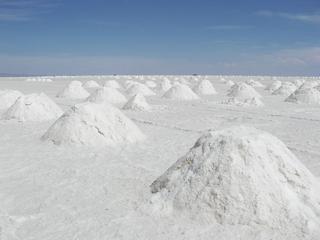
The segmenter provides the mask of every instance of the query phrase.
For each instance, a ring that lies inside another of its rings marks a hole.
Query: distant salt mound
[[[109,80],[104,83],[104,87],[114,88],[117,89],[121,89],[121,85],[115,80]]]
[[[247,84],[255,88],[264,88],[265,86],[261,83],[260,82],[253,79],[250,79],[246,81]]]
[[[135,83],[131,86],[130,86],[126,92],[127,95],[132,96],[137,95],[135,94],[140,94],[146,96],[152,96],[156,94],[147,86],[141,83]]]
[[[256,98],[261,98],[261,95],[251,86],[245,83],[237,83],[231,87],[227,95],[228,96],[232,98],[237,98],[238,100],[242,100]]]
[[[192,90],[189,86],[182,84],[176,84],[172,87],[166,92],[164,94],[162,97],[164,98],[176,100],[195,100],[199,99],[199,96],[195,93]]]
[[[160,84],[160,90],[164,92],[168,91],[172,86],[172,85],[169,79],[163,79]]]
[[[201,137],[186,155],[182,157],[151,185],[152,196],[151,201],[154,210],[167,214],[174,212],[182,212],[190,214],[192,218],[214,223],[252,226],[281,232],[290,239],[304,239],[305,235],[315,231],[319,231],[320,225],[320,195],[318,182],[310,172],[279,139],[265,132],[252,128],[239,126],[220,131],[213,131]]]
[[[157,86],[156,82],[149,80],[150,81],[146,81],[145,85],[146,83],[146,87],[147,86],[150,88],[156,88]]]
[[[123,107],[122,109],[126,110],[143,111],[150,111],[151,109],[151,107],[147,102],[144,96],[140,94],[137,94],[131,98]]]
[[[82,99],[87,98],[90,94],[82,87],[82,83],[79,81],[73,81],[68,84],[68,85],[63,91],[57,94],[57,97],[63,98],[76,99]]]
[[[232,86],[235,84],[232,80],[229,80],[225,82],[226,85],[231,87]]]
[[[282,86],[273,92],[272,91],[272,95],[279,95],[287,97],[293,93],[297,88],[295,85],[290,82],[285,82],[281,85]]]
[[[126,97],[121,94],[116,88],[106,87],[102,87],[93,92],[87,99],[87,101],[98,103],[108,102],[112,104],[122,104],[126,102],[127,101]]]
[[[39,94],[32,94],[19,97],[13,105],[2,115],[2,119],[8,120],[13,119],[24,122],[27,121],[46,121],[56,119],[62,115],[63,113],[59,106],[54,102],[46,95],[43,93]]]
[[[0,90],[0,110],[4,110],[8,109],[11,105],[15,103],[15,102],[19,97],[23,95],[20,91],[12,90]]]
[[[228,80],[224,78],[220,78],[220,83],[226,83]]]
[[[48,130],[42,137],[42,140],[52,141],[53,143],[58,145],[63,144],[70,144],[83,145],[92,147],[115,146],[127,143],[134,143],[145,139],[144,135],[133,122],[124,115],[121,111],[109,104],[101,104],[86,102],[85,103],[77,104],[64,113]]]
[[[264,104],[261,100],[261,99],[256,97],[244,99],[240,99],[233,97],[230,98],[226,100],[221,102],[223,104],[235,106],[246,107],[260,107],[264,106]]]
[[[265,90],[266,90],[272,93],[273,92],[280,88],[282,86],[282,82],[278,80],[275,81],[266,87]]]
[[[97,88],[101,86],[96,82],[97,81],[92,80],[85,82],[83,85],[83,87],[88,88]]]
[[[287,98],[284,100],[287,102],[297,103],[314,104],[320,104],[320,93],[317,89],[313,88],[305,88],[301,87],[298,89]]]
[[[200,95],[212,95],[217,94],[216,90],[215,89],[209,80],[201,80],[203,81],[199,81],[201,82],[193,88],[193,91]]]

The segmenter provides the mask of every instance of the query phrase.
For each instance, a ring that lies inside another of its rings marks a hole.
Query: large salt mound
[[[298,89],[287,98],[284,100],[287,102],[299,103],[314,104],[320,104],[320,93],[317,89],[313,88],[303,88],[302,86]]]
[[[83,87],[88,88],[97,88],[101,86],[96,82],[97,81],[92,80],[85,82],[83,85]]]
[[[308,233],[320,230],[320,194],[317,180],[281,141],[268,133],[247,127],[234,127],[220,131],[213,131],[201,137],[186,155],[181,158],[151,185],[151,190],[154,194],[151,200],[155,210],[166,211],[166,214],[178,211],[190,214],[193,218],[214,223],[252,226],[281,232],[290,239],[301,239]]]
[[[56,119],[62,115],[63,113],[59,106],[54,102],[46,95],[43,93],[39,94],[32,94],[19,97],[13,105],[2,115],[2,119],[6,119],[7,120],[12,119],[16,119],[19,121],[45,121],[49,120]]]
[[[275,81],[266,87],[265,90],[266,90],[272,93],[273,92],[278,89],[282,86],[282,82],[278,80],[276,81]]]
[[[90,94],[82,87],[82,83],[79,81],[73,81],[68,84],[68,85],[63,91],[57,94],[57,97],[75,99],[82,99],[87,98]]]
[[[98,89],[90,95],[87,99],[87,101],[98,103],[107,102],[114,104],[121,104],[126,102],[127,101],[126,97],[121,94],[117,89],[109,87],[104,87]]]
[[[85,103],[77,104],[64,113],[48,130],[43,136],[41,140],[48,140],[58,145],[67,143],[72,144],[84,145],[93,147],[110,146],[116,146],[120,144],[137,142],[145,139],[144,135],[133,122],[129,119],[119,110],[109,104],[101,104],[86,102]]]
[[[196,94],[205,95],[213,95],[217,93],[215,89],[209,80],[202,80],[200,83],[193,88],[194,92],[198,93]]]
[[[147,86],[143,84],[139,83],[134,83],[127,89],[126,94],[130,96],[135,96],[133,95],[140,94],[146,96],[151,96],[156,94]]]
[[[161,97],[175,100],[195,100],[199,99],[199,96],[195,93],[192,90],[189,86],[182,84],[176,84],[172,87],[166,92],[165,91],[164,95]]]
[[[277,95],[286,96],[286,97],[292,94],[297,88],[295,85],[289,82],[286,82],[282,84],[281,87],[272,92],[272,95]]]
[[[120,84],[115,80],[109,80],[104,83],[104,87],[108,87],[112,88],[119,89],[121,88]]]
[[[228,93],[228,96],[236,98],[240,100],[256,98],[261,98],[261,95],[251,86],[245,83],[237,83],[231,87]]]
[[[147,102],[144,96],[140,94],[137,94],[131,98],[123,107],[122,109],[126,110],[143,111],[150,111],[151,109],[151,107]]]
[[[15,103],[15,102],[19,97],[23,95],[21,92],[14,90],[0,90],[0,110],[8,109],[11,105]]]

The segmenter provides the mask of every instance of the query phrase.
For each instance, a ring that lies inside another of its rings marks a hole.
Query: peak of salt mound
[[[38,94],[32,94],[19,97],[13,105],[2,115],[2,119],[10,120],[11,119],[15,119],[19,121],[45,121],[49,120],[56,119],[61,116],[63,112],[57,104],[51,100],[48,96],[43,93]]]
[[[297,88],[295,85],[290,82],[284,82],[281,86],[281,87],[272,92],[272,95],[277,95],[286,96],[286,97],[292,94]]]
[[[96,82],[97,81],[92,80],[85,82],[83,85],[83,87],[88,88],[97,88],[101,86]]]
[[[217,94],[216,90],[215,89],[209,80],[201,80],[203,81],[199,81],[201,82],[193,88],[194,92],[198,93],[196,94],[205,95],[212,95]]]
[[[269,85],[267,86],[265,90],[270,91],[268,92],[273,92],[278,89],[282,86],[282,82],[278,80],[275,81]]]
[[[232,97],[224,101],[222,101],[222,104],[237,106],[246,107],[260,107],[264,106],[264,105],[260,98],[253,97],[253,98],[242,99],[238,99],[234,97]]]
[[[61,116],[48,130],[42,137],[42,140],[48,140],[58,145],[63,144],[69,144],[84,145],[92,147],[113,146],[126,143],[134,143],[145,139],[144,135],[135,124],[118,109],[109,104],[101,104],[89,102],[83,102],[85,103],[77,104],[72,107]]]
[[[287,98],[284,100],[287,102],[297,103],[314,104],[320,104],[320,93],[317,89],[313,88],[303,88],[301,87],[298,89]]]
[[[257,81],[253,79],[250,79],[246,81],[247,84],[255,88],[261,88],[265,87],[263,84],[258,81]]]
[[[195,93],[192,90],[189,86],[182,84],[176,84],[173,86],[166,92],[164,94],[162,97],[164,98],[176,100],[195,100],[199,99],[199,96]]]
[[[144,96],[140,94],[137,94],[131,98],[123,107],[122,109],[127,110],[144,111],[150,111],[151,109],[151,107],[147,102]]]
[[[109,87],[102,87],[93,92],[87,99],[87,101],[98,103],[108,102],[114,104],[121,104],[126,102],[127,101],[126,97],[121,94],[117,89]]]
[[[0,110],[5,110],[12,106],[19,97],[23,95],[21,92],[14,90],[0,90]]]
[[[164,92],[168,91],[172,86],[172,85],[169,79],[166,78],[162,80],[160,84],[160,90]]]
[[[212,131],[200,138],[186,155],[182,157],[151,185],[151,190],[154,194],[151,199],[155,210],[166,210],[168,214],[173,211],[182,211],[190,215],[194,218],[210,222],[223,224],[259,226],[282,232],[288,236],[302,236],[306,233],[320,228],[320,199],[319,184],[313,175],[309,171],[280,140],[268,133],[253,128],[240,126],[218,131]]]
[[[245,83],[241,82],[242,83],[237,83],[232,86],[229,91],[227,95],[230,97],[233,97],[238,99],[239,100],[257,98],[261,98],[261,95],[251,86]]]
[[[59,94],[58,92],[57,97],[75,99],[82,99],[87,98],[90,94],[82,87],[82,83],[79,81],[71,81]]]
[[[152,96],[156,94],[149,88],[149,87],[144,84],[140,83],[135,83],[131,85],[126,92],[128,96],[133,96],[137,94],[140,94],[146,96]]]
[[[108,87],[112,88],[119,89],[121,88],[120,84],[115,80],[109,80],[104,83],[104,87]]]

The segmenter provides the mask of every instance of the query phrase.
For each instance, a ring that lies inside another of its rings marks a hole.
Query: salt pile
[[[118,89],[122,88],[121,87],[121,85],[115,80],[109,80],[104,83],[104,87],[108,87]]]
[[[131,98],[123,107],[122,109],[126,110],[143,111],[150,111],[151,109],[151,107],[147,102],[144,96],[140,94],[137,94]]]
[[[194,92],[195,92],[200,95],[213,95],[217,93],[215,89],[209,80],[202,80],[200,83],[193,88]]]
[[[272,91],[272,95],[277,95],[286,96],[286,97],[292,94],[297,88],[295,85],[290,82],[285,82],[281,85],[282,86],[273,92]]]
[[[237,98],[238,100],[242,100],[254,98],[261,98],[261,95],[251,86],[245,83],[237,83],[231,87],[228,93],[228,96],[231,97]]]
[[[166,78],[162,80],[160,84],[160,90],[164,92],[168,91],[172,86],[172,85],[169,79]]]
[[[90,95],[87,99],[87,101],[98,103],[107,102],[114,104],[122,104],[126,102],[127,101],[126,97],[121,94],[117,89],[109,87],[103,87],[98,89]]]
[[[191,215],[191,219],[213,223],[250,226],[255,229],[260,228],[282,233],[286,238],[281,239],[303,239],[306,235],[320,230],[320,199],[319,184],[316,179],[310,172],[279,139],[265,132],[252,128],[239,126],[220,131],[212,131],[200,138],[186,155],[182,157],[151,185],[152,196],[151,200],[154,210],[166,214],[182,212]]]
[[[229,80],[225,82],[226,85],[231,87],[232,86],[235,84],[232,80]]]
[[[275,81],[268,86],[267,86],[265,90],[266,90],[272,93],[273,92],[278,89],[282,86],[282,82],[278,80],[276,81]]]
[[[49,120],[56,119],[62,115],[63,113],[59,106],[54,102],[46,95],[43,93],[39,94],[32,94],[19,97],[13,105],[2,115],[2,119],[6,119],[7,120],[11,119],[15,119],[19,121],[45,121]]]
[[[19,97],[23,95],[21,92],[14,90],[0,90],[0,110],[4,110],[8,109],[11,105],[15,103],[15,102]]]
[[[156,94],[147,86],[141,83],[134,83],[127,89],[126,94],[130,96],[135,96],[133,95],[140,94],[146,96],[151,96]]]
[[[110,146],[115,146],[126,143],[134,143],[145,139],[144,135],[133,122],[124,115],[121,111],[109,104],[101,104],[86,102],[85,103],[77,104],[64,113],[48,130],[43,136],[41,140],[48,140],[58,145],[63,144],[71,144],[84,145],[93,147]]]
[[[149,80],[150,81],[146,81],[145,84],[150,88],[156,88],[157,86],[156,82]]]
[[[85,82],[83,85],[83,87],[88,88],[97,88],[101,86],[96,82],[97,81],[92,80]]]
[[[68,84],[68,85],[63,91],[57,94],[57,97],[75,99],[83,99],[88,97],[89,95],[89,93],[82,87],[82,83],[79,81],[73,81]]]
[[[192,90],[189,86],[182,84],[178,84],[180,83],[176,84],[172,87],[166,92],[164,94],[162,97],[164,98],[176,100],[195,100],[199,99],[199,96],[195,93]]]
[[[247,84],[255,88],[261,88],[265,87],[263,84],[258,81],[251,79],[250,79],[246,81]]]
[[[313,88],[305,88],[301,86],[299,89],[298,89],[287,98],[284,100],[287,102],[297,103],[314,104],[320,104],[320,93],[317,89]]]

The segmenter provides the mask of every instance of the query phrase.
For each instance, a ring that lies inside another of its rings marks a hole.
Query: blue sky
[[[314,0],[178,0],[78,0],[0,0],[0,73],[53,74],[186,74],[194,73],[215,74],[233,74],[304,75],[320,75],[320,0]]]

